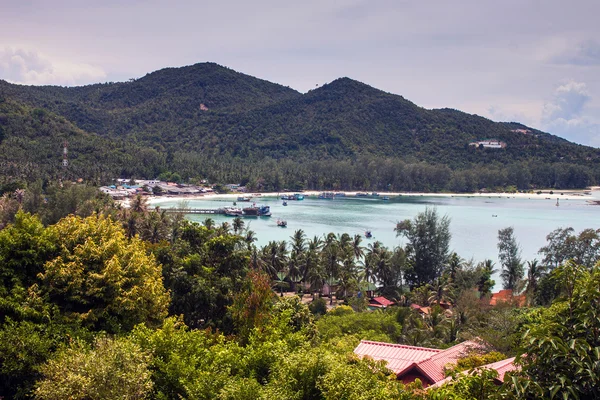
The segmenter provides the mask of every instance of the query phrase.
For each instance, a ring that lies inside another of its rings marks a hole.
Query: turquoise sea
[[[557,208],[556,194],[549,199],[533,194],[531,199],[523,198],[407,196],[393,197],[387,202],[379,198],[362,198],[348,197],[331,200],[319,199],[315,196],[307,197],[301,201],[288,201],[288,206],[283,207],[281,199],[273,197],[255,198],[257,204],[270,205],[273,217],[245,218],[246,224],[257,233],[257,245],[263,245],[272,240],[288,240],[295,230],[302,229],[308,237],[321,236],[330,232],[338,233],[363,234],[367,230],[372,230],[373,239],[362,238],[365,245],[376,240],[391,248],[405,243],[395,236],[394,228],[397,221],[412,218],[427,207],[436,207],[439,214],[449,216],[451,220],[450,228],[452,234],[451,249],[465,259],[472,259],[476,262],[489,258],[495,261],[498,268],[497,231],[512,225],[522,250],[522,260],[527,261],[536,258],[541,259],[537,252],[545,243],[546,235],[556,228],[571,226],[578,232],[586,228],[600,229],[600,206],[591,205],[582,199],[561,199]],[[188,208],[218,208],[233,205],[232,199],[212,199],[186,200]],[[152,203],[163,207],[177,207],[181,201],[164,198]],[[231,221],[232,217],[221,215],[210,215],[216,222]],[[190,220],[202,222],[207,215],[187,215]],[[288,221],[288,228],[280,228],[276,224],[278,218]],[[593,197],[600,200],[600,191],[594,191]],[[238,202],[238,207],[250,204]]]

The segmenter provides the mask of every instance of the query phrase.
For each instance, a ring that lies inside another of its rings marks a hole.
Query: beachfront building
[[[483,348],[480,343],[472,341],[466,341],[446,349],[438,349],[372,341],[362,340],[353,352],[360,357],[369,357],[373,359],[386,361],[386,366],[396,375],[397,379],[407,384],[419,379],[425,388],[443,381],[447,381],[445,374],[445,368],[449,365],[455,365],[459,359],[474,353],[483,353]],[[505,373],[516,369],[513,363],[514,357],[480,367],[494,369],[498,372],[497,383],[501,384],[504,380]]]

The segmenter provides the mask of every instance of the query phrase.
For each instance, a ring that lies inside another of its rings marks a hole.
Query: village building
[[[504,289],[492,294],[489,304],[493,306],[497,305],[501,303],[510,303],[518,307],[522,307],[526,305],[526,298],[525,294],[517,295],[513,295],[512,289]]]
[[[444,350],[398,344],[362,340],[353,352],[360,357],[369,357],[373,359],[386,361],[386,367],[396,374],[397,379],[407,384],[419,379],[425,387],[433,385],[446,379],[445,368],[449,365],[455,365],[459,359],[476,352],[483,352],[481,343],[470,341],[466,341]],[[498,370],[497,383],[502,383],[506,372],[516,369],[513,363],[514,358],[493,363],[480,367]]]
[[[474,142],[469,143],[469,146],[480,147],[484,148],[499,149],[506,148],[507,144],[496,139],[486,139],[486,140]]]
[[[383,309],[387,308],[387,307],[395,305],[396,303],[382,296],[378,297],[376,297],[369,300],[369,308],[378,309],[378,308]]]

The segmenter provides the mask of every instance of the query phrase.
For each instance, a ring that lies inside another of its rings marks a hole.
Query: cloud
[[[12,48],[8,47],[3,50],[0,49],[0,78],[16,83],[38,85],[48,84],[73,86],[74,85],[97,82],[99,80],[106,78],[106,73],[101,68],[83,63],[75,63],[52,60],[45,56],[35,51],[30,51],[20,48]]]
[[[580,43],[576,46],[565,50],[553,58],[553,61],[558,64],[564,64],[580,66],[595,66],[600,65],[600,43],[593,40],[587,40]]]
[[[587,89],[587,85],[583,82],[579,82],[570,80],[565,83],[557,87],[551,99],[544,104],[541,122],[543,129],[572,141],[583,144],[600,147],[600,123],[594,119],[588,111],[587,107],[592,98]]]

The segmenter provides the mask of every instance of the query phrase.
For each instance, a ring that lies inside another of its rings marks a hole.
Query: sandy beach
[[[567,200],[593,200],[592,190],[600,190],[600,187],[594,187],[587,190],[542,190],[540,194],[535,193],[436,193],[414,192],[378,192],[380,196],[399,197],[455,197],[478,198],[508,198],[548,200],[564,199]],[[257,201],[262,197],[279,197],[284,194],[289,194],[293,192],[268,192],[264,193],[241,193],[219,194],[210,193],[184,196],[178,195],[149,196],[149,203],[155,205],[165,202],[193,200],[206,200],[223,199],[235,201],[240,196],[250,196]],[[305,191],[301,193],[308,197],[317,197],[323,191]],[[366,192],[346,191],[347,192],[339,191],[338,193],[344,193],[346,197],[354,197],[358,193],[364,193]],[[127,199],[122,203],[127,207],[128,201]]]

